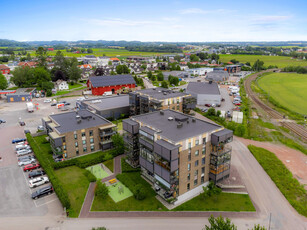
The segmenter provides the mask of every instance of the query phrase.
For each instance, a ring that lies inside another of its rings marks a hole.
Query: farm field
[[[84,53],[83,54],[81,53],[77,54],[77,53],[66,52],[66,50],[61,50],[64,55],[64,56],[75,57],[79,57],[87,55],[103,56],[104,54],[107,56],[113,57],[116,56],[121,57],[125,57],[134,55],[141,56],[152,56],[165,54],[165,53],[145,52],[129,51],[125,49],[120,49],[102,48],[93,48],[93,53],[88,54]],[[56,54],[57,50],[53,51],[48,51],[48,55],[53,56]],[[33,51],[28,51],[31,55],[35,55],[35,52]]]
[[[254,55],[245,55],[225,54],[221,54],[220,57],[220,61],[223,62],[228,62],[232,59],[235,59],[243,63],[250,62],[252,66],[254,62],[258,59],[264,62],[264,66],[267,67],[270,65],[276,65],[280,68],[281,68],[292,65],[295,66],[307,66],[307,61],[305,60],[301,60],[291,59],[290,57],[284,56],[274,56]]]
[[[307,105],[306,100],[307,96],[307,92],[306,88],[307,84],[307,74],[285,73],[272,73],[261,77],[258,81],[259,86],[271,96],[272,98],[283,106],[295,112],[303,114],[307,114]]]

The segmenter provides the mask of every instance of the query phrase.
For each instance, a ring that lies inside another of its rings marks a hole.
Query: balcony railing
[[[105,132],[106,131],[100,132],[100,136],[103,137],[112,135],[117,133],[115,132],[117,131],[111,130],[113,131],[109,131]]]
[[[223,147],[213,148],[211,152],[212,155],[219,156],[225,154],[229,152],[231,152],[232,148],[229,146],[225,146]]]
[[[113,142],[112,141],[112,139],[108,139],[110,140],[103,140],[99,142],[103,145],[106,144]]]

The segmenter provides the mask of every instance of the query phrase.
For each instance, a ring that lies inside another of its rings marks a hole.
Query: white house
[[[68,90],[69,88],[69,87],[67,82],[62,80],[57,80],[56,82],[56,86],[57,90],[61,91],[62,90]]]

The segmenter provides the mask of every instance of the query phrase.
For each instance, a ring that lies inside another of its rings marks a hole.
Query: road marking
[[[26,183],[28,188],[30,192],[31,195],[32,193],[32,192],[29,186],[29,182],[27,178],[26,177],[25,171],[24,173],[22,166],[21,168],[22,172],[27,183]]]
[[[40,201],[38,200],[34,200],[34,203],[37,208],[49,203],[53,202],[54,201],[58,199],[56,197],[55,199],[48,201],[39,205],[36,204],[37,201]],[[47,198],[53,196],[51,195],[55,195],[55,193],[53,193],[53,194],[45,196],[44,198]]]

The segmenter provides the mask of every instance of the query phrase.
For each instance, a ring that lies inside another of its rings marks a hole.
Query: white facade
[[[212,72],[213,70],[213,68],[197,68],[193,69],[189,69],[187,70],[190,74],[197,75],[205,75],[209,72]]]
[[[58,80],[56,83],[57,87],[57,90],[61,91],[62,90],[68,90],[69,88],[69,87],[66,81],[64,81]]]

